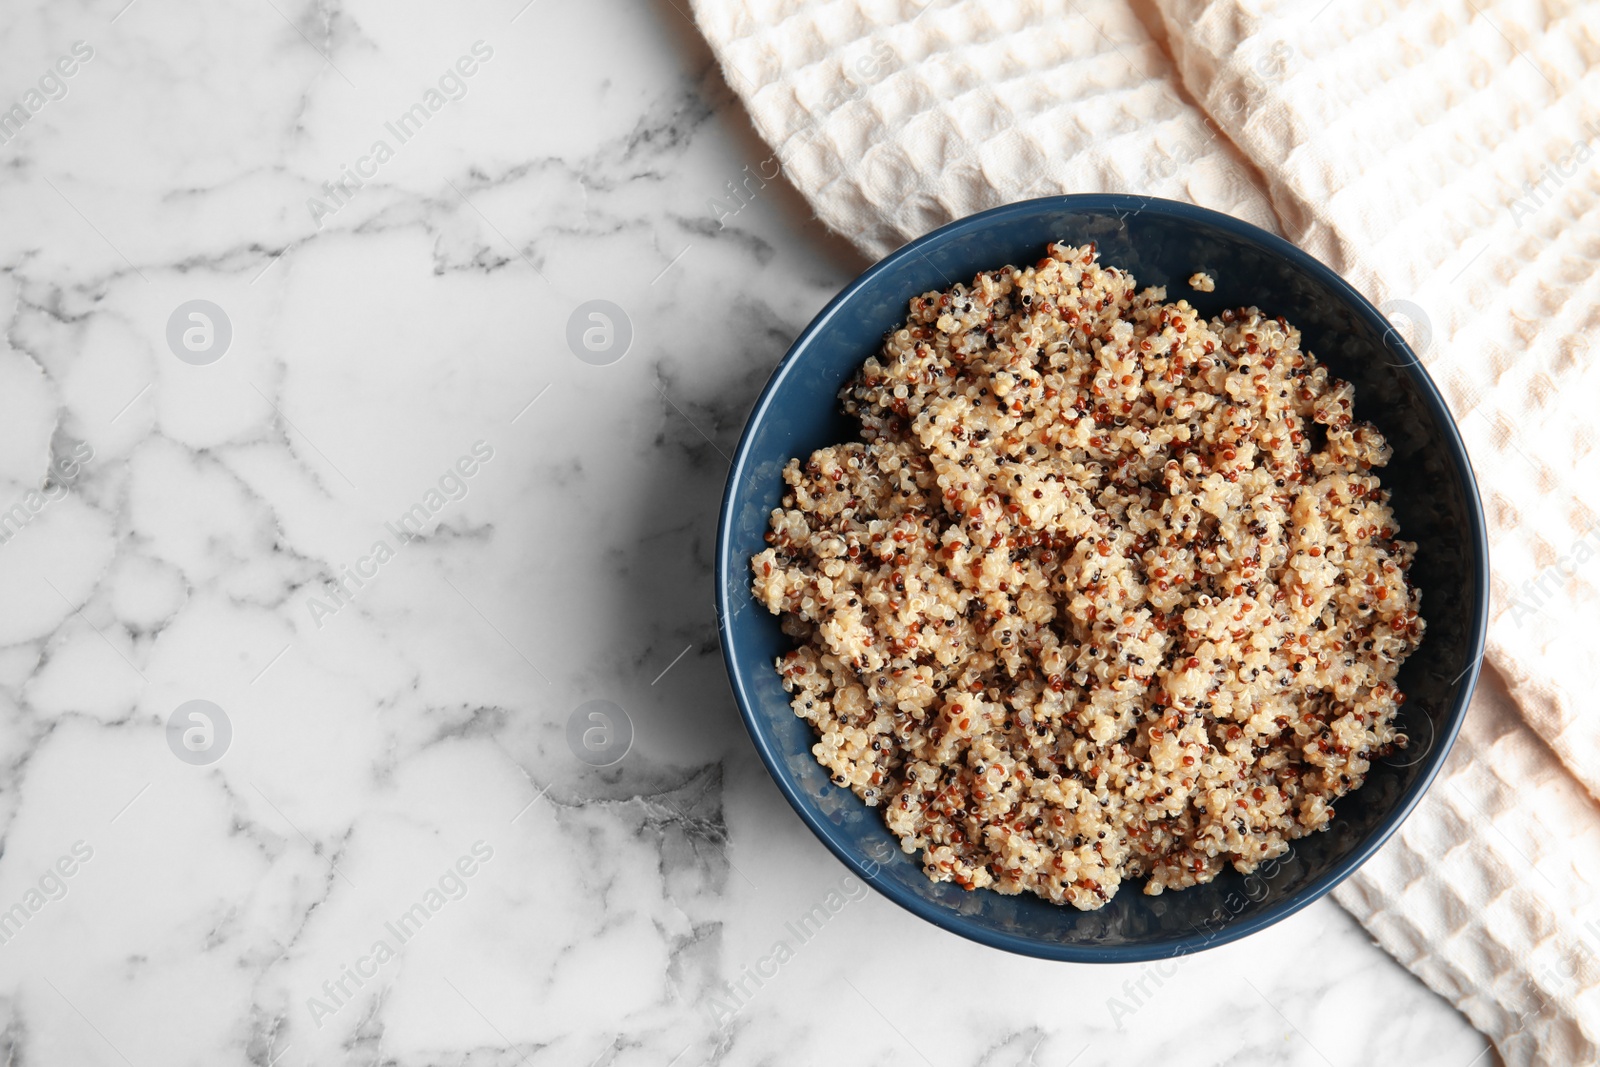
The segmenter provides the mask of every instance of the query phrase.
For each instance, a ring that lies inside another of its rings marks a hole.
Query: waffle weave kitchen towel
[[[952,219],[1018,199],[1061,192],[1129,192],[1196,202],[1276,231],[1344,274],[1404,331],[1449,401],[1475,462],[1490,527],[1495,579],[1488,676],[1445,772],[1398,836],[1335,893],[1387,950],[1463,1011],[1511,1065],[1600,1061],[1600,721],[1587,685],[1600,669],[1600,476],[1591,411],[1600,400],[1600,274],[1600,5],[1537,0],[694,0],[694,12],[726,75],[786,174],[824,221],[874,258]]]

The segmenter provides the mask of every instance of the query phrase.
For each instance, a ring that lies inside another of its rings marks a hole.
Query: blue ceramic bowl
[[[1015,203],[953,223],[901,248],[865,272],[819,313],[781,361],[755,406],[734,458],[720,516],[716,574],[720,635],[733,692],[756,748],[787,800],[830,851],[887,897],[937,926],[996,948],[1050,959],[1093,962],[1131,962],[1179,955],[1239,939],[1301,909],[1326,893],[1377,850],[1419,801],[1445,759],[1468,707],[1484,645],[1489,593],[1488,553],[1479,497],[1463,443],[1433,382],[1385,317],[1334,272],[1287,242],[1229,216],[1172,201],[1120,195],[1072,195]],[[1208,317],[1230,307],[1253,304],[1302,328],[1305,347],[1356,387],[1356,416],[1377,424],[1396,450],[1383,476],[1405,537],[1419,544],[1412,576],[1422,592],[1427,637],[1399,674],[1409,698],[1400,719],[1413,744],[1403,753],[1376,765],[1362,789],[1339,802],[1331,829],[1296,842],[1288,856],[1246,878],[1230,869],[1211,884],[1150,898],[1135,881],[1097,913],[927,880],[914,857],[903,855],[878,812],[833,783],[812,757],[813,729],[791,711],[773,661],[790,647],[775,618],[751,598],[748,559],[763,548],[769,513],[781,501],[781,470],[789,458],[858,436],[836,401],[839,388],[905,317],[908,299],[1007,264],[1032,264],[1054,239],[1073,245],[1097,241],[1102,263],[1131,271],[1141,286],[1165,285],[1170,299],[1186,298]],[[1197,293],[1185,282],[1198,269],[1215,277],[1215,292]]]

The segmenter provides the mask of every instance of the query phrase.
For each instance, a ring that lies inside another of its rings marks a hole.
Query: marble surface
[[[849,882],[770,784],[739,724],[719,660],[710,587],[714,509],[745,412],[791,337],[861,265],[779,181],[753,184],[735,212],[727,188],[768,159],[675,0],[475,0],[466,4],[16,0],[1,19],[0,144],[0,736],[0,1053],[6,1063],[51,1065],[926,1064],[1492,1064],[1485,1042],[1326,900],[1259,936],[1170,965],[1090,968],[1016,959],[943,934]],[[786,923],[835,892],[839,908],[817,935],[770,964]],[[749,967],[773,974],[730,1012],[725,987]]]

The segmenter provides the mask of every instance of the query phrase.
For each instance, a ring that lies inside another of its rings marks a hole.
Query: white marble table
[[[358,3],[15,0],[1,14],[0,188],[0,735],[7,774],[0,788],[0,1048],[5,1062],[49,1065],[422,1064],[630,1065],[895,1063],[936,1065],[1493,1063],[1481,1038],[1326,900],[1264,934],[1172,965],[1091,969],[1012,958],[933,929],[872,894],[853,898],[720,1029],[711,1000],[845,874],[779,798],[740,727],[719,660],[709,588],[715,505],[745,411],[792,336],[861,265],[776,181],[719,221],[707,203],[767,157],[675,1]],[[631,751],[604,770],[584,764],[568,744],[568,718],[592,700],[610,701],[632,720]],[[591,299],[620,306],[615,332],[569,347],[568,319]]]

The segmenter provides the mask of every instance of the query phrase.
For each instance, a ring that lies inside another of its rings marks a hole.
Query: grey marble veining
[[[879,1063],[970,1065],[1472,1063],[1485,1043],[1328,901],[1248,941],[1170,965],[1078,968],[1009,957],[939,932],[849,883],[768,781],[740,727],[719,662],[710,587],[715,507],[745,413],[790,339],[862,265],[780,181],[754,182],[735,212],[727,190],[768,159],[676,0],[423,4],[17,0],[0,13],[1,106],[0,182],[0,957],[0,1052],[14,1064],[637,1065]],[[631,748],[610,767],[585,764],[569,742],[569,718],[590,701],[608,701],[632,722]],[[573,352],[568,321],[593,299],[619,306],[633,335],[625,355]],[[793,922],[821,902],[829,919],[798,936]]]

